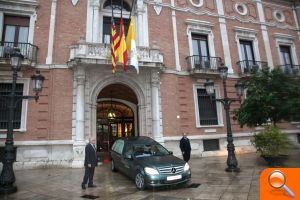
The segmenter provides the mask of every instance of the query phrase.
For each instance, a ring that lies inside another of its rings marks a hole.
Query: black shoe
[[[80,185],[82,186],[82,189],[86,189],[85,184]]]
[[[93,184],[94,185],[88,185],[89,188],[96,187],[97,187],[97,186]]]

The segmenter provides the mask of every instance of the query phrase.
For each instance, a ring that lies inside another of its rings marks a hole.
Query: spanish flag
[[[131,18],[129,26],[128,33],[126,39],[127,50],[130,52],[130,65],[134,66],[137,71],[137,73],[139,73],[138,60],[137,55],[137,51],[135,39],[134,19],[131,15]]]
[[[124,26],[123,22],[123,18],[121,18],[120,23],[120,28],[119,37],[120,37],[118,42],[120,43],[116,45],[118,46],[117,50],[118,62],[123,63],[124,71],[126,71],[126,64],[128,59],[126,43],[125,39]]]
[[[119,37],[117,33],[113,17],[112,16],[111,29],[111,49],[112,65],[112,73],[115,73],[116,71],[116,63],[117,51],[118,47],[117,45],[119,42]]]

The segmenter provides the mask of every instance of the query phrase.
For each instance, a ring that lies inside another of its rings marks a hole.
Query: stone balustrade
[[[84,41],[81,41],[76,44],[70,47],[70,55],[69,62],[71,62],[79,59],[84,60],[85,63],[95,63],[96,59],[96,63],[103,64],[110,64],[111,62],[111,45],[109,44],[97,43],[88,43]],[[153,47],[137,47],[139,65],[142,66],[161,67],[163,64],[163,56],[159,49],[159,48],[154,45]]]

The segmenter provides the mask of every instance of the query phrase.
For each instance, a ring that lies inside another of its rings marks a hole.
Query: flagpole
[[[113,25],[114,19],[113,5],[112,0],[111,1],[111,9],[112,15],[111,20],[111,28]],[[112,37],[113,37],[113,33],[112,28],[111,29],[111,44],[113,48],[112,47],[111,50],[113,52],[115,51],[113,50],[114,46],[114,44],[113,46],[114,41]],[[116,63],[114,64],[112,60],[113,73],[115,77],[116,75]],[[113,54],[115,53],[112,53],[112,58],[113,56]],[[114,59],[115,61],[115,58]]]
[[[122,0],[121,7],[121,18],[122,20],[122,16],[123,4],[123,0]]]
[[[130,14],[129,19],[131,19],[132,11],[135,4],[135,0],[133,0],[132,3]]]
[[[112,16],[112,20],[113,18],[113,7],[112,0],[111,0],[111,4]]]

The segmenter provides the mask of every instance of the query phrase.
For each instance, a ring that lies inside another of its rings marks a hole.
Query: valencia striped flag
[[[113,17],[112,16],[111,29],[111,49],[112,65],[112,73],[115,73],[116,71],[116,65],[117,59],[116,59],[118,55],[118,47],[120,43],[119,41],[119,37],[117,32],[116,29]]]

